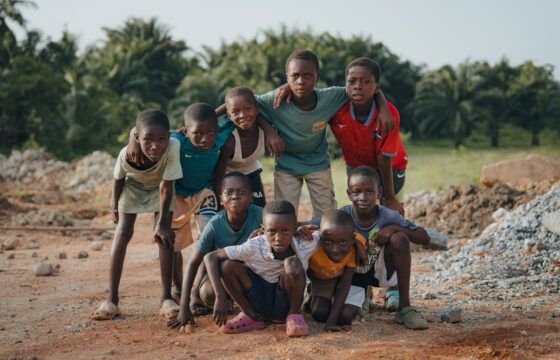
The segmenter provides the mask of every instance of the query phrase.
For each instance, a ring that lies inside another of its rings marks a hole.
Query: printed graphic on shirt
[[[326,127],[327,123],[327,120],[323,121],[314,123],[312,128],[312,132],[316,132],[322,130]]]
[[[381,246],[377,245],[374,240],[374,238],[378,231],[380,230],[378,226],[373,227],[368,234],[367,245],[367,263],[363,266],[356,266],[356,273],[365,274],[370,270],[377,259],[381,250]],[[359,234],[355,233],[356,236],[361,236],[363,239],[363,236]]]

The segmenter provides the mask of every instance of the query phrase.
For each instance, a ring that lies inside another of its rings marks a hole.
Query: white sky
[[[327,31],[334,35],[349,37],[354,34],[372,36],[374,41],[381,41],[394,53],[417,64],[425,63],[431,70],[446,64],[456,65],[467,59],[495,62],[505,55],[513,66],[532,59],[537,65],[552,64],[555,68],[555,78],[560,80],[560,1],[550,0],[521,1],[517,0],[377,0],[336,1],[332,0],[282,0],[278,1],[262,0],[159,0],[155,1],[103,0],[36,0],[39,9],[24,8],[23,13],[28,22],[28,28],[40,30],[44,35],[58,40],[64,28],[79,37],[80,49],[96,41],[104,39],[103,27],[115,28],[122,26],[128,17],[155,18],[170,27],[173,38],[185,40],[189,47],[199,50],[203,44],[216,48],[222,40],[228,42],[242,37],[253,38],[260,29],[279,29],[280,23],[305,29],[310,28],[316,33]]]

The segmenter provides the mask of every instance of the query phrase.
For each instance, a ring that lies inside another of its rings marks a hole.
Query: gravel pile
[[[58,189],[73,193],[82,193],[94,191],[107,186],[111,183],[115,160],[112,156],[104,152],[96,151],[80,160],[69,163],[54,160],[40,149],[30,149],[22,153],[18,151],[13,151],[9,158],[0,155],[0,181],[12,181],[39,187],[43,189]]]
[[[42,208],[38,210],[16,215],[11,220],[11,226],[72,226],[76,224],[76,220],[61,211],[57,209],[46,208]]]
[[[462,246],[457,242],[452,245],[449,251],[438,253],[435,259],[425,259],[424,263],[431,263],[437,272],[428,278],[414,278],[415,283],[424,284],[428,288],[437,284],[452,282],[451,293],[467,290],[475,290],[479,297],[508,301],[541,293],[557,294],[560,290],[560,183],[556,183],[546,194],[538,196],[526,204],[521,205],[511,212],[502,208],[494,212],[492,217],[496,222],[491,224],[478,239],[470,240],[467,245]]]

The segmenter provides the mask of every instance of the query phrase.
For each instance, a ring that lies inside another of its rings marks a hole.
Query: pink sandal
[[[292,337],[305,336],[309,336],[309,329],[302,315],[300,314],[289,314],[286,319],[286,332],[288,336]]]
[[[220,331],[227,334],[233,334],[240,333],[253,330],[259,330],[264,328],[265,326],[264,322],[260,321],[256,321],[252,319],[244,313],[240,312],[236,317],[227,321],[227,323],[220,328]]]

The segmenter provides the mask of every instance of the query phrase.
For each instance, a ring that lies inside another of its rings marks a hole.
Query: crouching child
[[[272,201],[265,206],[263,214],[263,226],[264,234],[248,240],[242,245],[228,247],[212,252],[205,256],[204,260],[215,295],[214,318],[217,325],[221,326],[221,331],[225,333],[237,333],[264,328],[267,321],[285,321],[287,336],[305,336],[309,334],[309,329],[300,312],[306,279],[305,273],[309,258],[316,251],[320,237],[316,234],[312,240],[294,237],[297,224],[295,210],[292,204],[286,201]],[[226,290],[242,310],[234,319],[227,320]]]

